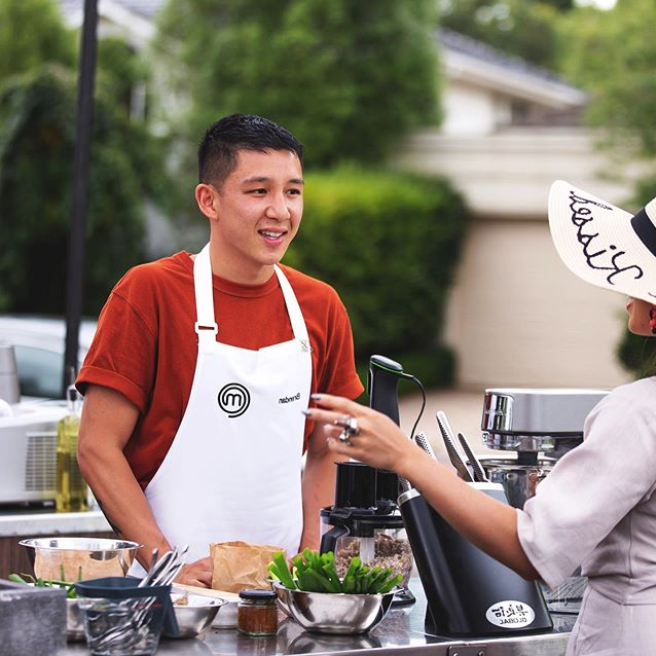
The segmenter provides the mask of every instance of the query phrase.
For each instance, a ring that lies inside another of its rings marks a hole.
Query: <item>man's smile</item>
[[[262,229],[257,232],[261,235],[268,241],[279,242],[283,240],[286,235],[288,231],[286,230],[280,230]]]

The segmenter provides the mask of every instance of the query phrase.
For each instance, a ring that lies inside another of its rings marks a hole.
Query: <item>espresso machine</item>
[[[609,391],[586,389],[543,389],[499,388],[486,390],[481,423],[483,443],[489,448],[507,452],[506,457],[492,458],[482,456],[481,461],[490,479],[503,485],[511,505],[521,509],[527,499],[534,495],[538,484],[547,476],[558,459],[582,442],[585,418],[594,407]]]
[[[398,507],[399,479],[395,473],[373,468],[359,462],[352,460],[337,463],[334,505],[320,510],[323,533],[320,548],[321,554],[333,550],[338,573],[343,576],[352,557],[358,556],[365,565],[385,567],[391,567],[395,574],[402,574],[404,578],[401,589],[395,596],[393,606],[411,605],[415,600],[407,585],[413,566],[412,550],[406,536],[403,520]],[[404,373],[401,365],[383,356],[374,355],[370,358],[368,376],[368,390],[371,407],[385,414],[399,425],[398,386],[400,379],[412,377]]]
[[[510,505],[521,509],[527,500],[533,496],[540,482],[548,476],[558,459],[583,442],[584,422],[590,411],[609,393],[605,390],[575,389],[494,388],[486,390],[481,423],[483,443],[489,448],[506,452],[502,457],[481,456],[480,460],[490,481],[502,484]],[[556,589],[544,591],[549,609],[554,612],[575,613],[580,610],[581,599],[587,583],[585,578],[577,572]]]

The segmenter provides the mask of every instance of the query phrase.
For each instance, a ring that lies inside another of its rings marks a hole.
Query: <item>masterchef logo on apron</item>
[[[217,398],[219,406],[223,412],[227,414],[229,418],[234,418],[243,415],[249,407],[251,398],[248,389],[240,383],[229,383],[222,388],[219,393]]]

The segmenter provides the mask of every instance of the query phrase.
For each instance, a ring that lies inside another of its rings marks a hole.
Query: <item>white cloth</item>
[[[206,245],[193,264],[197,311],[198,357],[189,401],[182,421],[169,452],[145,492],[150,507],[161,530],[172,545],[189,544],[188,562],[208,556],[210,543],[237,540],[281,546],[291,555],[298,552],[303,524],[301,488],[302,452],[305,418],[301,412],[309,403],[312,365],[307,330],[293,291],[282,271],[275,267],[285,300],[295,339],[254,351],[217,343],[209,249]]]
[[[656,633],[635,630],[636,618],[649,619],[649,626],[656,627],[656,435],[656,377],[651,377],[617,388],[601,401],[586,419],[584,430],[584,442],[563,457],[537,489],[537,493],[518,514],[518,535],[523,548],[532,564],[550,587],[556,587],[580,565],[585,576],[589,577],[589,587],[572,640],[569,654],[585,655],[655,653]]]

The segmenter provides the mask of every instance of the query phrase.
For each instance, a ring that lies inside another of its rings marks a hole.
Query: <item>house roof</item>
[[[486,44],[445,28],[439,28],[435,34],[441,46],[443,63],[447,77],[456,80],[461,80],[499,92],[556,109],[565,109],[583,105],[587,99],[586,94],[555,74],[519,58],[510,56]]]

